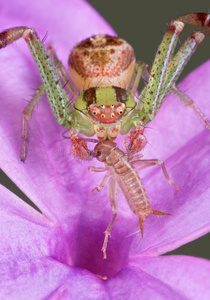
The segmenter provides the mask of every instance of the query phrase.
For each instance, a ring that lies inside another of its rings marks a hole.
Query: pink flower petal
[[[48,299],[52,300],[63,299],[89,299],[109,299],[108,293],[105,288],[104,283],[100,278],[88,271],[62,264],[55,260],[49,257],[40,258],[25,260],[17,258],[6,262],[1,261],[0,266],[1,272],[0,276],[1,282],[0,297],[3,299]]]
[[[177,293],[176,297],[168,295],[168,299],[206,299],[206,300],[210,298],[209,280],[210,270],[210,262],[207,260],[193,257],[183,256],[164,256],[166,257],[152,258],[146,258],[146,257],[133,260],[130,260],[129,267],[133,272],[140,273],[138,270],[140,269],[148,275],[146,276],[151,276],[150,280],[154,282],[157,280],[159,281],[159,286],[158,290],[160,291],[161,284],[162,285],[172,288],[172,295]],[[146,288],[149,282],[145,283]]]
[[[17,296],[23,299],[71,299],[69,298],[78,299],[112,299],[149,299],[153,298],[158,299],[205,299],[209,299],[210,294],[208,281],[210,269],[210,263],[202,259],[182,256],[168,256],[170,257],[152,258],[141,258],[131,262],[114,277],[107,280],[103,280],[87,271],[62,264],[48,257],[35,259],[26,261],[21,260],[11,261],[6,265],[0,264],[1,273],[0,277],[2,282],[8,282],[1,287],[0,292],[1,298],[13,299]]]
[[[210,230],[210,214],[209,199],[210,193],[209,186],[210,166],[209,148],[210,140],[210,135],[208,131],[204,131],[192,139],[166,162],[166,165],[171,166],[170,172],[173,176],[173,178],[180,188],[180,192],[173,196],[172,191],[173,188],[168,185],[163,176],[161,170],[152,176],[148,175],[148,180],[144,180],[149,188],[149,195],[151,200],[151,204],[154,209],[171,213],[171,216],[152,216],[145,221],[145,233],[143,241],[139,242],[137,237],[134,247],[136,252],[140,251],[143,256],[152,255],[158,255],[172,250],[209,232]],[[151,232],[150,228],[154,226],[155,230]]]
[[[27,159],[25,165],[19,161],[21,141],[21,114],[26,104],[23,99],[29,100],[32,93],[32,88],[36,88],[41,83],[39,75],[25,42],[20,40],[0,52],[0,80],[2,84],[0,101],[2,116],[0,122],[1,166],[9,176],[21,189],[42,211],[48,219],[61,221],[62,229],[70,245],[74,245],[71,254],[75,265],[92,271],[99,274],[103,272],[111,276],[119,271],[129,255],[129,250],[132,255],[137,253],[155,255],[172,249],[209,231],[209,219],[208,206],[209,192],[207,180],[209,176],[209,157],[208,153],[209,133],[200,123],[196,116],[178,100],[170,96],[164,104],[155,120],[148,125],[154,130],[147,129],[147,133],[149,144],[143,152],[147,157],[164,159],[168,158],[166,165],[171,176],[180,187],[180,193],[173,197],[173,193],[160,172],[156,175],[153,170],[144,180],[150,199],[153,208],[171,212],[173,216],[152,216],[145,223],[145,238],[141,241],[139,235],[124,238],[128,235],[139,229],[137,219],[129,210],[122,195],[118,195],[119,213],[108,247],[108,259],[106,263],[101,263],[102,255],[100,251],[103,240],[103,233],[111,218],[112,214],[107,195],[106,189],[99,194],[93,193],[88,199],[86,195],[98,184],[102,178],[101,174],[90,174],[87,170],[88,165],[97,165],[94,161],[90,163],[76,160],[70,153],[69,141],[62,139],[61,134],[63,130],[53,117],[48,103],[45,98],[36,109],[30,122],[30,140]],[[66,66],[68,54],[73,45],[83,38],[96,33],[113,33],[109,26],[83,1],[56,1],[53,7],[51,2],[46,0],[42,5],[34,1],[30,6],[23,1],[12,1],[0,4],[1,11],[4,16],[0,21],[1,29],[18,25],[25,25],[35,27],[42,39],[48,30],[47,42],[52,42],[59,56]],[[210,119],[208,107],[209,99],[209,88],[210,63],[208,62],[187,77],[181,88],[191,95]],[[122,143],[122,137],[118,144]]]
[[[71,258],[69,254],[70,245],[67,244],[67,240],[61,226],[57,220],[52,220],[48,219],[40,213],[38,212],[9,191],[4,187],[0,185],[0,217],[1,221],[0,236],[2,242],[1,245],[1,260],[14,261],[15,258],[26,260],[30,260],[34,258],[47,256],[56,258],[59,262],[71,263]]]

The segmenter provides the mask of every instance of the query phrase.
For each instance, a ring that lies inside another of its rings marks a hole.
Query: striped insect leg
[[[102,250],[104,258],[105,260],[107,257],[106,252],[108,241],[108,237],[110,236],[111,238],[111,231],[115,221],[117,214],[118,209],[117,202],[117,187],[115,179],[111,176],[109,179],[108,184],[108,194],[110,202],[111,207],[113,212],[113,215],[111,220],[107,228],[104,233],[105,233],[104,244],[103,242]]]

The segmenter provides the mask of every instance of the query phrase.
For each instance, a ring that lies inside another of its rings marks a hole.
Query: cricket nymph
[[[111,233],[112,228],[117,215],[118,206],[117,205],[117,187],[124,196],[131,210],[139,219],[140,230],[143,238],[143,222],[150,214],[159,215],[169,215],[169,213],[153,210],[150,205],[147,193],[141,179],[136,171],[155,165],[161,165],[165,177],[170,184],[174,185],[177,191],[179,190],[178,186],[171,180],[163,162],[158,159],[151,159],[147,160],[134,157],[133,158],[127,155],[127,154],[117,147],[115,143],[109,140],[105,140],[97,144],[94,149],[93,156],[105,164],[105,169],[101,168],[89,167],[89,170],[96,172],[106,171],[106,174],[100,185],[91,191],[92,192],[95,190],[100,191],[102,190],[107,179],[109,178],[108,185],[108,193],[112,210],[114,214],[105,232],[105,237],[102,249],[105,259],[106,257],[106,250],[108,241],[108,237]],[[144,143],[142,140],[142,148],[146,142],[146,137]]]

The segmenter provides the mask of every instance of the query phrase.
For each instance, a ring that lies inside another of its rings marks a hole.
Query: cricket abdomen
[[[143,219],[147,218],[151,210],[147,194],[144,186],[138,174],[135,169],[129,161],[127,156],[119,148],[115,148],[110,154],[107,162],[112,162],[111,166],[112,166],[118,185],[121,191],[124,195],[126,199],[129,206],[133,213],[143,218]]]

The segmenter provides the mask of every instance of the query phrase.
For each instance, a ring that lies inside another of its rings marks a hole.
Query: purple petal
[[[96,276],[85,270],[78,268],[74,268],[66,264],[68,260],[67,245],[65,248],[65,237],[59,229],[59,224],[48,220],[43,216],[28,205],[21,201],[14,195],[2,187],[1,192],[2,197],[0,202],[1,222],[0,232],[1,240],[5,242],[1,244],[0,275],[0,282],[5,284],[1,285],[0,294],[1,298],[14,299],[15,295],[23,299],[57,299],[58,297],[82,299],[87,296],[93,299],[108,299],[113,295],[129,295],[128,290],[138,286],[141,278],[127,268],[121,271],[117,278],[110,281],[102,281]],[[156,282],[154,290],[146,289],[145,294],[150,295],[157,295],[160,284]],[[141,287],[134,290],[134,296],[141,292]],[[126,286],[126,290],[121,288],[124,282],[127,282]],[[144,281],[147,276],[150,281],[150,276],[143,273]],[[173,295],[168,287],[164,287],[164,290],[169,291]],[[114,281],[114,287],[111,286]]]
[[[171,288],[171,293],[168,294],[168,299],[210,299],[209,279],[210,271],[210,262],[207,260],[193,257],[183,256],[164,256],[166,257],[150,258],[135,258],[129,262],[129,268],[136,273],[140,273],[139,269],[146,274],[151,276],[150,281],[142,282],[142,285],[145,284],[145,289],[149,286],[150,288],[154,287],[152,283],[157,280],[159,287],[157,288],[157,292],[164,291],[162,288],[163,286]],[[151,297],[143,297],[140,299],[147,299]],[[165,299],[167,295],[164,295],[163,299]],[[174,294],[176,297],[174,298]]]
[[[134,246],[134,252],[140,251],[143,256],[152,255],[158,255],[172,250],[209,232],[210,230],[210,211],[209,202],[210,192],[209,188],[210,162],[209,152],[210,136],[209,132],[204,131],[192,139],[166,162],[166,166],[171,166],[170,171],[175,181],[180,187],[180,192],[173,196],[172,189],[164,178],[161,170],[146,178],[146,187],[148,186],[151,203],[152,208],[173,214],[170,216],[152,216],[145,221],[145,233],[143,241],[139,243],[138,238]],[[152,226],[156,229],[153,231],[149,230]]]
[[[1,260],[14,261],[16,258],[24,260],[30,260],[37,257],[47,256],[56,258],[59,262],[71,263],[71,258],[69,254],[70,245],[67,245],[67,240],[61,226],[57,220],[52,220],[48,219],[27,204],[20,200],[17,196],[13,194],[4,187],[0,185],[0,192],[1,196],[0,205],[0,217],[1,221],[0,234],[1,242]]]
[[[108,299],[107,293],[102,285],[102,281],[96,276],[85,270],[71,267],[72,262],[69,254],[70,246],[67,242],[65,235],[59,223],[55,220],[50,220],[39,213],[5,188],[0,185],[0,192],[1,196],[0,205],[0,217],[1,221],[0,234],[1,241],[0,274],[0,298],[5,299],[13,299],[17,297],[20,299],[45,299],[57,299],[63,297],[66,299],[71,296],[79,299],[84,299],[87,295],[93,299]]]
[[[11,260],[0,264],[1,273],[0,275],[1,283],[0,296],[3,299],[28,299],[56,299],[106,299],[110,299],[104,285],[103,281],[98,277],[90,272],[59,263],[59,262],[49,257],[44,257],[28,260],[23,260],[18,258],[15,260]]]
[[[200,295],[201,299],[209,299],[210,294],[209,287],[209,281],[210,263],[205,260],[188,257],[176,256],[153,258],[136,258],[129,261],[128,265],[122,268],[116,276],[104,281],[95,275],[85,270],[78,268],[74,268],[64,263],[61,263],[61,257],[56,257],[56,252],[63,254],[63,250],[60,248],[64,243],[65,238],[60,236],[60,232],[56,231],[56,225],[49,226],[50,222],[34,210],[29,206],[20,201],[16,201],[17,197],[13,195],[4,188],[3,187],[1,193],[6,199],[1,198],[1,211],[5,212],[1,215],[1,240],[4,240],[4,248],[1,256],[0,265],[0,279],[1,285],[0,294],[1,298],[13,299],[17,296],[22,299],[67,299],[72,298],[83,299],[88,297],[92,299],[108,299],[112,298],[141,299],[183,299],[187,298],[194,299],[198,299]],[[5,226],[7,235],[2,237]],[[57,243],[53,245],[53,240],[57,239]]]
[[[153,174],[145,178],[149,193],[152,205],[159,204],[161,209],[168,210],[173,213],[170,220],[150,219],[145,225],[145,239],[138,247],[134,247],[139,236],[123,238],[137,228],[136,218],[128,210],[122,196],[118,198],[121,207],[109,247],[107,262],[102,262],[100,249],[103,238],[102,233],[106,227],[111,216],[111,210],[107,201],[104,205],[103,199],[107,199],[107,192],[103,191],[99,196],[94,194],[87,200],[86,195],[90,190],[90,185],[94,187],[98,184],[100,176],[86,172],[88,163],[81,162],[69,156],[69,144],[59,141],[62,130],[53,118],[46,100],[41,103],[34,114],[31,124],[31,139],[28,159],[24,165],[19,162],[20,136],[20,116],[25,104],[21,99],[27,98],[31,92],[30,87],[36,88],[40,82],[39,76],[25,44],[19,41],[15,45],[1,51],[2,57],[0,80],[4,82],[1,105],[4,112],[1,122],[1,142],[3,154],[1,164],[10,177],[44,212],[45,216],[39,214],[3,189],[2,194],[7,201],[1,200],[2,222],[1,231],[5,256],[1,256],[1,282],[5,283],[1,288],[3,299],[6,292],[12,300],[17,295],[21,298],[76,298],[107,299],[111,297],[142,298],[181,299],[185,297],[209,296],[205,279],[209,277],[209,265],[206,261],[180,258],[142,258],[137,258],[126,268],[121,269],[130,250],[131,254],[141,253],[153,255],[173,248],[206,232],[209,227],[208,202],[209,194],[207,190],[209,174],[207,148],[209,136],[193,115],[189,116],[180,103],[174,106],[173,102],[162,108],[159,115],[161,120],[170,119],[166,126],[157,119],[150,125],[155,127],[155,133],[148,133],[149,139],[154,140],[152,144],[160,158],[169,158],[167,162],[177,183],[184,188],[174,200],[169,189],[165,188],[165,183],[158,185],[163,174]],[[47,0],[41,6],[35,2],[28,7],[25,2],[13,3],[13,13],[11,13],[11,3],[0,6],[3,16],[1,26],[8,27],[19,25],[26,25],[35,27],[42,38],[48,29],[48,40],[53,43],[59,56],[66,62],[69,50],[78,41],[92,34],[101,32],[112,33],[111,29],[92,13],[90,7],[81,1],[60,2],[57,9]],[[189,80],[191,89],[195,89],[192,98],[202,99],[206,103],[208,93],[207,82],[203,76],[200,82]],[[107,281],[103,281],[89,272],[71,267],[64,263],[70,263],[88,269],[97,274],[111,276],[121,270],[119,274]],[[164,198],[157,196],[157,187]],[[68,35],[73,23],[75,29]],[[203,275],[198,278],[196,269]],[[67,14],[67,4],[71,12]],[[183,131],[182,116],[185,123]],[[185,289],[190,283],[191,289]],[[177,277],[182,279],[177,284]],[[146,149],[145,154],[152,150]],[[54,19],[60,19],[59,24]]]
[[[2,114],[0,132],[1,150],[1,166],[9,176],[21,189],[42,211],[51,220],[59,220],[70,244],[74,248],[71,252],[75,265],[85,268],[97,273],[113,274],[120,270],[129,253],[133,254],[138,253],[155,255],[173,249],[183,243],[201,235],[209,230],[209,220],[207,199],[209,198],[208,186],[206,181],[209,177],[208,150],[205,146],[209,141],[209,132],[204,134],[205,129],[193,113],[185,108],[179,100],[171,97],[164,104],[155,120],[149,125],[153,130],[148,129],[147,134],[149,142],[148,146],[143,153],[150,158],[156,157],[162,159],[170,158],[166,163],[172,177],[181,188],[177,196],[173,197],[171,190],[161,173],[153,173],[144,180],[153,208],[171,212],[173,216],[151,216],[145,223],[145,237],[137,248],[136,243],[140,241],[140,235],[124,238],[139,229],[137,219],[129,210],[122,195],[117,196],[120,208],[118,218],[113,229],[112,238],[109,243],[108,254],[109,260],[105,263],[101,263],[102,255],[100,251],[103,240],[103,232],[108,224],[112,214],[108,201],[106,189],[99,194],[93,193],[89,198],[85,197],[93,187],[97,186],[102,178],[101,174],[90,174],[87,170],[88,163],[77,160],[70,155],[70,149],[69,141],[65,141],[60,137],[63,130],[53,117],[46,99],[40,103],[34,113],[30,123],[30,140],[28,156],[25,165],[19,161],[21,114],[26,104],[22,99],[30,100],[31,89],[37,87],[41,81],[26,44],[22,40],[0,51],[1,68],[0,73],[0,81],[3,82],[0,102]],[[25,5],[25,1],[12,2],[13,14],[9,13],[11,9],[11,3],[2,3],[0,7],[5,17],[0,21],[1,29],[17,25],[26,25],[35,27],[42,38],[48,30],[47,42],[52,42],[60,58],[66,64],[69,51],[75,43],[83,38],[96,33],[112,33],[111,28],[98,17],[84,1],[60,1],[58,10],[48,0],[41,4],[34,2],[29,6]],[[205,111],[210,119],[207,109],[209,90],[208,76],[210,68],[208,62],[193,73],[184,81],[182,88],[198,102],[199,107]],[[174,230],[178,225],[180,230]],[[54,21],[59,18],[59,22]]]

